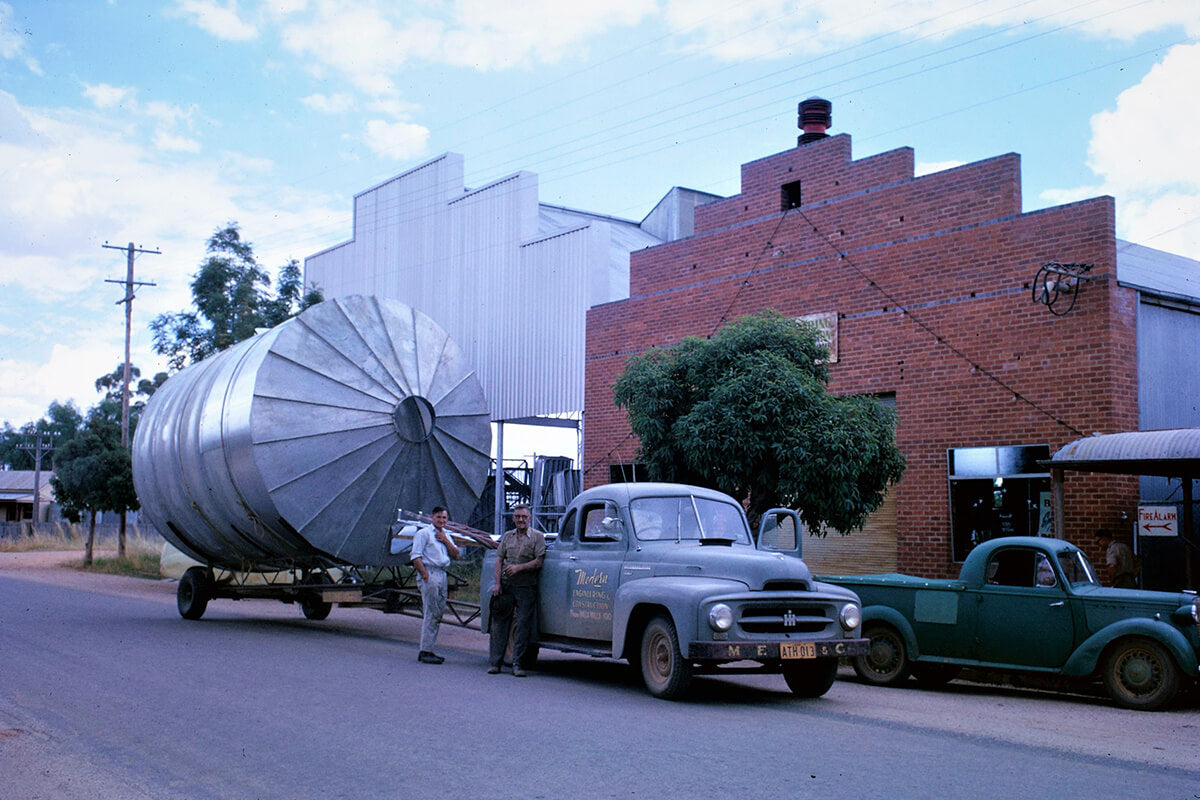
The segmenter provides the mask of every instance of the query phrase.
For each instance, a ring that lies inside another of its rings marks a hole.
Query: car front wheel
[[[870,684],[884,686],[893,686],[901,684],[907,679],[910,671],[910,664],[904,639],[900,632],[887,624],[872,624],[864,627],[864,636],[870,643],[868,654],[853,658],[853,667],[859,678]]]
[[[1174,700],[1180,684],[1179,673],[1171,656],[1160,644],[1148,639],[1135,638],[1119,642],[1111,651],[1105,663],[1103,675],[1105,686],[1110,696],[1117,704],[1126,708],[1142,710],[1158,710]]]

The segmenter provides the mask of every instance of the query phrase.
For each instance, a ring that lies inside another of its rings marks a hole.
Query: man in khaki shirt
[[[534,613],[537,605],[537,587],[545,552],[545,539],[542,533],[530,528],[532,517],[530,506],[520,503],[512,512],[514,528],[505,532],[498,545],[492,594],[493,599],[490,623],[489,674],[499,674],[508,643],[510,628],[515,615],[516,622],[513,643],[512,671],[514,676],[525,677],[523,661],[531,638]]]

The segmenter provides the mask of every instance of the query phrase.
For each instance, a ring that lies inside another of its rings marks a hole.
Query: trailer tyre
[[[782,671],[784,679],[790,690],[798,697],[813,698],[822,696],[829,691],[836,679],[838,667],[838,658],[824,658],[815,660],[788,660],[783,662]]]
[[[207,568],[195,566],[188,569],[181,578],[177,590],[177,605],[179,613],[183,618],[191,620],[199,620],[205,612],[210,595],[211,578]]]
[[[902,684],[908,678],[910,667],[906,646],[903,636],[892,626],[884,624],[865,625],[863,636],[871,641],[868,653],[854,658],[852,664],[856,673],[863,681],[873,685],[886,686],[894,686]]]
[[[641,674],[648,691],[656,697],[664,699],[677,699],[685,693],[692,676],[692,665],[684,660],[679,645],[675,626],[669,617],[659,616],[651,620],[643,632],[640,654]]]
[[[1103,672],[1104,683],[1110,697],[1119,705],[1126,708],[1141,710],[1158,710],[1172,701],[1178,691],[1180,683],[1179,672],[1170,654],[1159,643],[1143,638],[1130,638],[1118,642],[1106,659]]]
[[[306,619],[316,621],[328,619],[333,607],[333,603],[322,601],[320,593],[304,593],[299,600],[302,612]],[[324,574],[313,574],[304,583],[318,585],[326,585],[332,582]]]

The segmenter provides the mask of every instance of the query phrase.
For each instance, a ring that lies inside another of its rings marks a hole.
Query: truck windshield
[[[638,498],[631,501],[630,508],[635,534],[639,541],[658,540],[698,540],[702,538],[728,539],[737,543],[750,544],[749,531],[743,514],[737,506],[721,501],[683,496]]]
[[[1070,584],[1099,584],[1094,568],[1086,556],[1079,550],[1064,550],[1057,553],[1057,558],[1066,580]]]

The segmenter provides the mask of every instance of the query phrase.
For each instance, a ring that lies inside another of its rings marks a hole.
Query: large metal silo
[[[429,511],[434,505],[446,505],[457,518],[465,518],[476,504],[489,470],[491,441],[488,409],[481,385],[456,344],[431,318],[397,301],[357,296],[327,301],[278,326],[172,376],[153,396],[141,416],[133,447],[134,482],[144,513],[164,536],[191,557],[214,566],[247,570],[316,565],[332,560],[357,565],[386,563],[389,529],[397,507]]]

